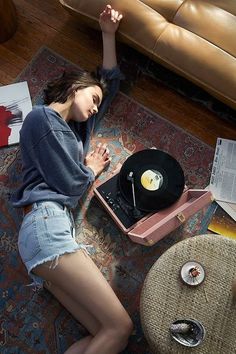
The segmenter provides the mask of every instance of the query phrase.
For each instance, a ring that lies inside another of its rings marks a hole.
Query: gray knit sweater
[[[73,208],[77,205],[78,201],[94,180],[95,176],[92,170],[84,165],[84,158],[87,153],[91,134],[95,124],[103,116],[119,87],[120,72],[117,67],[111,70],[101,70],[101,75],[105,77],[108,82],[109,92],[101,105],[97,114],[89,119],[86,123],[77,123],[72,120],[69,124],[56,112],[47,106],[36,106],[26,117],[20,132],[20,146],[23,168],[23,181],[21,186],[12,197],[13,206],[20,207],[44,200],[57,202],[67,206]]]

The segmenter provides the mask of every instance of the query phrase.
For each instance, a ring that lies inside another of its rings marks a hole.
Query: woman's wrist
[[[89,169],[90,170],[93,177],[94,180],[97,176],[97,172],[95,168],[90,166],[86,165],[87,169]]]
[[[116,32],[108,32],[102,31],[102,34],[103,38],[110,40],[110,39],[114,40],[115,38],[115,36]]]
[[[102,32],[103,42],[103,68],[107,69],[111,69],[117,65],[116,52],[116,47],[115,32]]]

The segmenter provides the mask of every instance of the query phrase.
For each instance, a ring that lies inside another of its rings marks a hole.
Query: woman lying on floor
[[[113,291],[85,250],[85,245],[76,243],[74,236],[74,224],[71,209],[75,208],[83,193],[90,187],[94,180],[108,165],[110,161],[108,148],[104,145],[98,145],[93,152],[88,153],[88,145],[95,121],[103,115],[119,86],[120,74],[116,61],[115,34],[122,16],[108,4],[100,16],[100,24],[103,40],[103,65],[98,78],[86,72],[80,72],[65,74],[60,78],[49,84],[45,92],[45,105],[36,107],[25,119],[20,134],[20,143],[23,165],[23,185],[16,193],[13,202],[14,207],[24,207],[24,217],[19,234],[18,246],[21,257],[27,269],[35,284],[45,286],[69,311],[76,319],[86,327],[90,335],[73,344],[65,354],[117,354],[125,348],[132,330],[132,321]],[[104,93],[107,89],[108,94],[102,103]]]

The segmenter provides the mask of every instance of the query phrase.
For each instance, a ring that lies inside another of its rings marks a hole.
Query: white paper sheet
[[[209,189],[212,192],[215,199],[224,202],[232,203],[236,203],[236,141],[227,139],[218,138],[217,140],[214,158]]]

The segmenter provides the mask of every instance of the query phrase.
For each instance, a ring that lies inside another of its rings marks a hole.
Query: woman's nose
[[[98,109],[97,105],[94,105],[93,108],[93,112],[95,115],[98,111]]]

